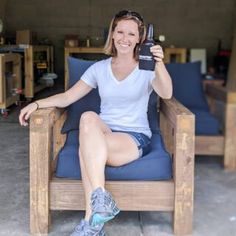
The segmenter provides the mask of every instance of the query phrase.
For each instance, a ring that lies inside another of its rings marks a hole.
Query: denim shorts
[[[137,145],[139,153],[139,157],[138,158],[142,157],[148,154],[151,150],[151,139],[147,136],[145,134],[131,131],[124,131],[112,130],[113,132],[117,132],[126,133],[130,135],[133,139]]]

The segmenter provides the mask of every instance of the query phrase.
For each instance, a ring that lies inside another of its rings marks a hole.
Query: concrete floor
[[[12,106],[8,118],[0,117],[0,151],[1,149],[0,159],[0,236],[25,236],[29,235],[29,202],[28,187],[29,178],[28,169],[29,165],[28,158],[28,143],[29,139],[28,132],[28,128],[19,127],[18,118],[19,108]],[[236,172],[232,173],[228,173],[223,170],[221,165],[222,159],[217,157],[196,157],[195,180],[195,195],[194,218],[194,225],[193,236],[236,236]],[[142,212],[140,215],[136,212],[121,212],[115,219],[106,225],[106,231],[108,236],[168,236],[172,235],[171,218],[171,213],[147,212]],[[68,236],[73,228],[83,216],[83,212],[63,211],[57,211],[52,214],[52,225],[49,236]]]

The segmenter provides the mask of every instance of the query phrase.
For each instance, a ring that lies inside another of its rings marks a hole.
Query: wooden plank
[[[33,62],[33,48],[34,47],[30,46],[29,47],[25,49],[24,56],[25,74],[25,85],[24,94],[26,98],[33,98],[34,94],[34,79]]]
[[[171,62],[171,58],[173,55],[176,59],[175,63],[176,62],[180,63],[184,63],[186,62],[187,50],[186,48],[165,48],[164,51],[164,61],[165,63],[169,63]]]
[[[50,220],[49,203],[49,184],[50,174],[49,163],[50,159],[51,137],[51,132],[49,120],[44,118],[40,115],[36,115],[31,118],[30,123],[30,227],[31,233],[48,233],[48,229]]]
[[[13,95],[15,96],[10,96],[6,98],[3,104],[0,103],[0,108],[6,109],[7,108],[13,104],[15,104],[15,102],[20,100],[20,99],[19,95]]]
[[[99,53],[103,54],[104,52],[104,51],[103,47],[65,47],[65,50],[66,54],[79,53],[90,53],[95,54]]]
[[[224,136],[196,136],[195,141],[196,139],[195,148],[195,154],[198,155],[224,155],[224,144],[225,140]]]
[[[236,25],[234,22],[234,35],[233,40],[231,53],[229,65],[227,76],[227,88],[231,91],[236,91]]]
[[[236,170],[236,125],[236,104],[227,104],[226,106],[225,125],[225,145],[224,162],[224,166],[226,170]]]
[[[36,234],[44,234],[48,233],[48,229],[50,222],[49,199],[49,180],[51,176],[50,160],[52,140],[52,127],[53,123],[60,115],[60,109],[51,108],[49,109],[40,109],[35,112],[31,115],[30,124],[30,229],[31,233]]]
[[[1,109],[5,109],[16,102],[19,101],[19,95],[15,94],[14,95],[12,91],[7,91],[7,84],[10,81],[7,81],[6,74],[6,63],[11,63],[12,65],[11,78],[11,87],[9,88],[8,89],[21,89],[21,62],[20,55],[18,54],[11,53],[7,53],[5,54],[1,54],[0,57],[0,75],[1,73],[0,80],[0,107]]]
[[[195,116],[192,114],[187,115],[183,114],[184,115],[179,115],[178,114],[174,131],[175,138],[174,153],[174,164],[173,168],[174,172],[175,192],[175,206],[173,216],[174,214],[174,233],[177,235],[189,235],[192,233],[193,215],[193,206],[194,184],[194,166],[195,132]]]
[[[206,94],[212,98],[216,99],[217,100],[223,101],[225,103],[232,103],[236,104],[236,91],[231,91],[228,89],[227,88],[214,85],[212,85],[208,84],[206,87]]]
[[[3,104],[5,100],[5,92],[6,88],[4,87],[6,87],[5,82],[5,66],[4,55],[0,55],[0,103],[4,105],[3,106],[5,105]]]
[[[69,79],[68,63],[67,60],[70,55],[69,50],[68,52],[68,48],[65,48],[64,51],[64,73],[65,73],[64,77],[65,75],[64,80],[64,90],[67,90],[68,89]]]
[[[142,210],[143,211],[157,211],[155,210],[164,211],[172,211],[174,203],[174,188],[173,181],[106,181],[106,187],[112,194],[116,200],[118,206],[121,210],[136,211]],[[83,189],[82,182],[78,180],[65,180],[55,178],[51,181],[50,188],[50,208],[54,210],[85,210],[85,204],[84,193]]]
[[[173,124],[175,125],[177,121],[178,116],[182,115],[180,116],[186,115],[187,117],[190,116],[194,116],[192,112],[185,107],[174,98],[170,98],[172,99],[161,99],[160,107],[161,111],[170,121],[173,126]]]
[[[53,63],[52,54],[53,50],[52,46],[44,45],[31,45],[27,47],[29,48],[25,48],[24,54],[25,72],[25,85],[24,94],[26,98],[33,98],[35,94],[36,93],[47,87],[46,85],[35,85],[34,70],[34,53],[37,52],[45,51],[47,56],[48,69],[47,72],[53,72]]]

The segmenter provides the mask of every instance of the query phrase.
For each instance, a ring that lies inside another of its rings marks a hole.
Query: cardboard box
[[[25,44],[32,45],[36,43],[37,39],[37,37],[36,32],[33,32],[29,30],[19,30],[17,31],[16,32],[16,44]]]

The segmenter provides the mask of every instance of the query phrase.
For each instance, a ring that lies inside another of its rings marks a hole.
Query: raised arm
[[[173,92],[172,81],[170,76],[163,62],[164,55],[161,46],[157,45],[156,45],[151,48],[151,53],[152,51],[155,61],[156,59],[155,73],[156,77],[153,81],[152,84],[153,88],[158,95],[162,98],[164,99],[168,99],[172,97]]]
[[[31,103],[22,109],[19,116],[19,123],[24,126],[28,126],[28,120],[33,112],[39,108],[58,107],[62,108],[66,107],[85,96],[87,94],[92,90],[92,87],[91,87],[81,80],[79,80],[75,85],[65,92],[54,95],[47,98],[41,99]]]

